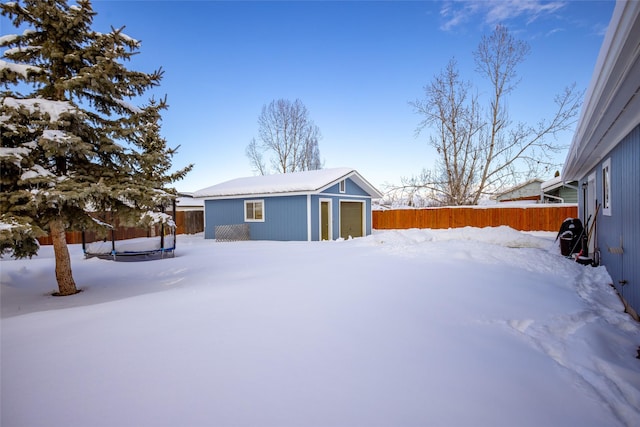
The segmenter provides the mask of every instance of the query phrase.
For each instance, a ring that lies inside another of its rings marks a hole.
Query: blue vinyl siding
[[[215,239],[215,227],[219,225],[227,225],[240,224],[244,223],[244,199],[229,199],[225,200],[205,200],[205,239]]]
[[[312,226],[311,239],[312,241],[316,241],[320,240],[320,232],[319,228],[320,214],[319,210],[320,208],[320,197],[316,195],[311,197],[311,222]],[[335,202],[332,197],[332,209]],[[328,199],[331,197],[321,197],[324,199]],[[332,211],[332,217],[334,215]]]
[[[248,200],[264,200],[264,222],[248,222],[251,240],[307,241],[309,228],[311,232],[310,238],[314,241],[320,240],[320,199],[331,199],[331,226],[332,234],[331,238],[335,240],[340,237],[340,200],[359,201],[365,202],[365,235],[371,234],[371,196],[350,179],[346,179],[345,193],[339,193],[339,183],[334,184],[319,194],[271,197],[258,195],[254,197],[250,196],[244,198],[205,200],[205,239],[215,239],[215,226],[222,225],[244,224],[244,202]],[[310,204],[310,214],[306,213],[308,200]],[[311,222],[310,227],[306,224],[309,217]]]
[[[349,197],[347,195],[337,196],[333,196],[325,194],[313,195],[311,199],[311,219],[312,227],[311,240],[316,241],[320,241],[320,229],[319,225],[320,217],[320,199],[325,200],[331,199],[331,227],[332,232],[331,239],[334,240],[339,237],[339,200]]]
[[[365,235],[371,235],[371,229],[372,218],[371,209],[371,198],[368,193],[347,177],[345,185],[345,193],[339,193],[339,182],[328,188],[318,195],[312,196],[311,207],[312,234],[311,239],[315,241],[320,240],[319,219],[319,199],[331,199],[332,239],[334,240],[340,238],[340,200],[365,201]]]
[[[261,223],[250,223],[251,240],[279,240],[283,241],[296,240],[307,240],[307,200],[306,196],[283,196],[279,197],[264,198],[265,206],[265,221]]]
[[[621,148],[621,179],[626,183],[623,192],[621,208],[624,222],[623,229],[625,236],[624,247],[625,245],[624,276],[629,282],[621,292],[638,312],[640,312],[640,126],[637,126],[627,137]]]
[[[322,193],[329,194],[334,194],[344,196],[352,195],[353,196],[357,196],[370,197],[366,192],[351,180],[347,177],[345,185],[345,193],[339,193],[339,182],[323,191]]]
[[[565,187],[561,187],[558,191],[558,196],[561,197],[564,201],[564,203],[578,203],[578,192],[576,189],[572,188]]]
[[[598,202],[602,203],[603,188],[602,175],[602,165],[607,159],[611,159],[611,216],[603,215],[602,208],[598,215],[596,224],[597,230],[597,243],[601,256],[601,264],[605,265],[614,285],[618,291],[636,311],[640,313],[640,125],[628,135],[599,163],[597,167],[581,180],[581,184],[586,181],[588,175],[595,172],[596,180],[596,195]],[[616,248],[623,247],[623,254],[616,253]],[[585,203],[582,196],[580,198],[581,206]],[[626,280],[627,284],[623,286],[620,280]]]
[[[215,238],[215,226],[222,225],[244,224],[244,203],[248,200],[264,200],[264,222],[248,222],[252,240],[307,240],[306,205],[306,196],[284,196],[282,197],[250,197],[237,199],[205,200],[205,238],[210,239]]]

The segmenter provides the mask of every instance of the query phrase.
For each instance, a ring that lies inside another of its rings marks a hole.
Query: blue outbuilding
[[[291,241],[315,241],[364,236],[371,234],[372,226],[372,200],[383,195],[355,170],[346,167],[319,170],[240,178],[225,182],[197,191],[193,196],[204,199],[205,238],[220,240],[268,240]]]

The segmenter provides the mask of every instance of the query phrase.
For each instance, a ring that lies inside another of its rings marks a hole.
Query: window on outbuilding
[[[264,200],[247,200],[244,205],[245,217],[245,222],[264,222]]]
[[[339,192],[341,193],[345,193],[346,191],[346,182],[345,180],[341,180],[339,184]]]
[[[609,158],[603,163],[602,170],[602,203],[603,215],[611,216],[611,159]]]

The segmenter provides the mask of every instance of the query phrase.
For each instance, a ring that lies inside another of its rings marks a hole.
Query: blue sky
[[[163,133],[171,146],[181,145],[173,163],[178,167],[193,162],[196,168],[176,187],[182,191],[193,191],[233,178],[253,175],[244,147],[258,134],[257,119],[263,106],[276,98],[301,99],[321,131],[320,152],[326,167],[353,167],[379,189],[433,166],[435,153],[426,143],[427,135],[414,136],[420,119],[408,103],[423,95],[423,87],[455,57],[464,78],[480,85],[471,56],[483,34],[489,34],[497,23],[506,25],[515,36],[530,43],[531,53],[519,70],[521,84],[508,100],[513,119],[534,123],[548,116],[554,107],[553,97],[574,81],[582,91],[587,88],[614,5],[614,1],[475,1],[349,2],[301,1],[281,2],[157,1],[96,1],[92,3],[97,14],[93,28],[102,31],[125,25],[127,35],[142,41],[141,52],[131,63],[129,68],[149,72],[161,66],[165,72],[162,85],[152,92],[158,96],[167,95],[170,107],[163,117]],[[560,136],[560,142],[568,146],[573,133]]]

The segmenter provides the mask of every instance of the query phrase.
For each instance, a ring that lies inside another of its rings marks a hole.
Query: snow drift
[[[1,260],[2,356],[2,425],[56,426],[69,425],[114,426],[546,426],[632,426],[640,417],[640,360],[635,358],[640,339],[640,326],[625,314],[604,267],[584,267],[560,256],[554,233],[527,234],[501,227],[478,229],[384,231],[356,240],[325,242],[217,242],[197,236],[178,236],[176,258],[140,263],[118,263],[97,259],[83,260],[80,246],[71,246],[74,276],[84,292],[63,299],[48,296],[55,289],[52,248],[45,247],[31,260]]]

